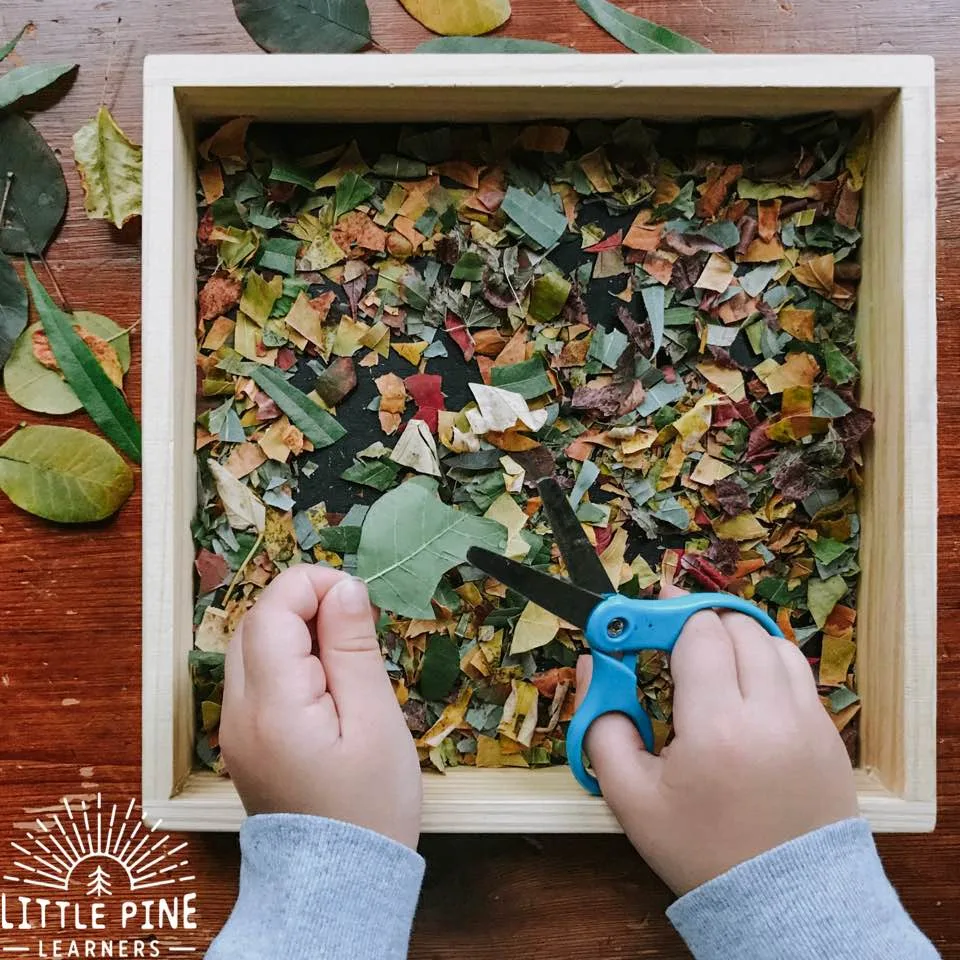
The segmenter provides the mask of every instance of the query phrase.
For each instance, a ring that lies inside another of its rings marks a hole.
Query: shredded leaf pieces
[[[566,573],[535,487],[538,478],[557,476],[611,579],[625,596],[656,596],[658,582],[731,593],[760,603],[807,656],[827,710],[841,730],[857,723],[855,607],[860,531],[861,444],[874,419],[858,402],[855,332],[863,135],[855,122],[822,115],[798,122],[707,123],[691,126],[549,121],[505,127],[297,128],[258,126],[238,118],[200,137],[197,344],[199,499],[193,531],[197,549],[196,648],[190,662],[198,695],[198,757],[214,770],[224,770],[216,743],[223,653],[243,613],[275,575],[296,562],[322,563],[362,577],[382,614],[378,627],[385,664],[425,768],[565,764],[565,733],[574,708],[576,658],[585,648],[581,632],[469,566],[465,550],[477,543],[559,577]],[[700,49],[599,0],[582,0],[582,9],[637,48]],[[671,736],[671,679],[663,655],[640,657],[638,683],[662,746]]]

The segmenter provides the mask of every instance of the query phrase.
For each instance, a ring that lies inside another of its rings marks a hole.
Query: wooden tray
[[[934,61],[926,57],[569,55],[163,56],[146,58],[144,70],[143,396],[143,807],[148,820],[172,830],[237,830],[244,814],[232,782],[193,766],[194,708],[186,654],[192,648],[193,546],[189,528],[195,505],[194,417],[195,409],[195,126],[199,121],[243,115],[271,121],[511,121],[564,117],[677,119],[795,115],[821,111],[873,114],[875,129],[864,197],[862,265],[858,326],[863,362],[862,401],[878,418],[866,455],[858,635],[858,684],[863,700],[858,787],[862,811],[877,831],[927,831],[935,823],[936,506]],[[585,795],[565,767],[537,771],[463,768],[425,777],[424,830],[435,832],[611,832],[619,829],[603,800]]]

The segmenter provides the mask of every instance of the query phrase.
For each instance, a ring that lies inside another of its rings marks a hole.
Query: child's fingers
[[[818,693],[809,662],[799,647],[787,640],[777,640],[775,647],[777,653],[783,663],[786,670],[791,690],[798,703],[812,707],[820,707]]]
[[[726,711],[742,702],[733,642],[716,612],[711,610],[696,613],[687,620],[671,656],[670,667],[675,684],[673,717],[674,725],[678,733],[697,728],[708,728],[720,713]]]
[[[659,777],[660,760],[646,751],[639,733],[631,720],[623,714],[613,713],[601,716],[591,724],[585,737],[584,746],[592,768],[600,783],[605,797],[616,812],[632,808],[649,796]],[[588,656],[580,656],[577,665],[577,706],[586,693],[592,673],[592,659]]]
[[[790,692],[788,677],[785,666],[776,649],[781,640],[772,636],[755,620],[741,612],[720,612],[721,622],[732,640],[736,661],[739,684],[744,699],[758,700],[771,699],[780,704]]]
[[[345,579],[345,575],[329,568],[302,564],[284,571],[264,590],[253,609],[245,616],[240,637],[245,687],[263,696],[300,699],[317,696],[316,682],[317,671],[309,666],[312,656],[312,638],[308,624],[315,617],[321,600],[338,581]]]
[[[397,709],[397,702],[383,663],[366,587],[362,581],[352,578],[345,578],[332,588],[321,603],[317,616],[317,633],[319,653],[341,721],[341,729],[346,734],[351,727],[369,727],[386,718],[394,720]]]

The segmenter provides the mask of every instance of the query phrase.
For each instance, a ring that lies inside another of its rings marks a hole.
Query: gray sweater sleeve
[[[242,857],[239,896],[228,921],[207,952],[206,960],[402,960],[406,957],[410,932],[424,871],[424,861],[415,851],[367,829],[320,817],[288,814],[255,815],[244,822],[240,835]]]
[[[849,819],[807,834],[742,864],[680,898],[666,912],[697,960],[818,960],[827,956],[839,960],[935,960],[939,955],[904,910],[880,863],[868,824],[862,819]]]

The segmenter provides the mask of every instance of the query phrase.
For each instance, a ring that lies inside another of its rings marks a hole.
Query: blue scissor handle
[[[599,783],[587,770],[584,763],[583,742],[590,725],[601,715],[617,712],[625,714],[636,725],[647,751],[653,750],[653,731],[651,722],[637,696],[636,662],[638,653],[644,649],[671,652],[688,618],[701,610],[721,608],[743,613],[757,621],[769,633],[782,639],[783,633],[772,619],[751,602],[736,596],[720,593],[699,593],[661,600],[632,599],[613,593],[598,604],[590,616],[585,632],[593,657],[593,673],[586,696],[569,724],[566,742],[568,762],[575,777],[584,789],[595,795],[601,795]]]

